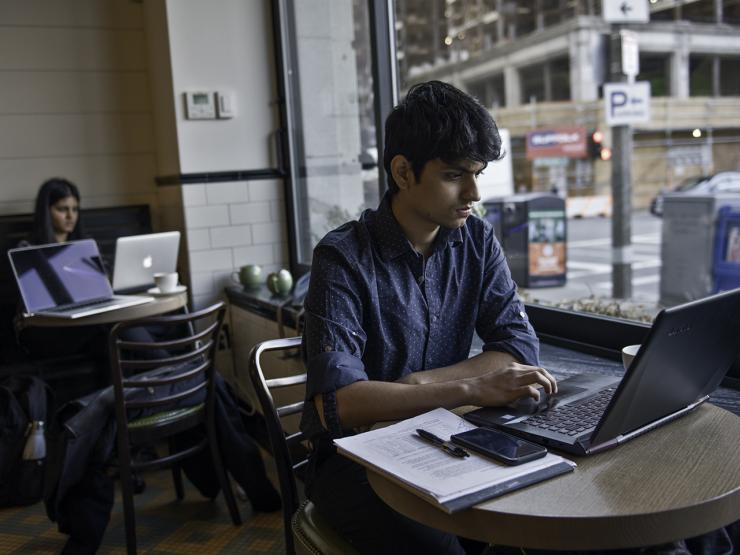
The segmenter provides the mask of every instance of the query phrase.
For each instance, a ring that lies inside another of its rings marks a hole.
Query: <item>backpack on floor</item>
[[[27,505],[40,501],[42,497],[46,457],[45,425],[52,409],[52,393],[47,384],[38,378],[31,376],[13,376],[0,380],[0,507]]]

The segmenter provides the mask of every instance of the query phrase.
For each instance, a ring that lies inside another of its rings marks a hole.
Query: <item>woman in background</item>
[[[80,197],[78,188],[68,180],[61,178],[52,178],[42,184],[37,194],[35,205],[32,236],[29,243],[37,245],[52,243],[59,243],[83,238],[81,222],[79,215]]]
[[[99,369],[93,387],[107,382],[107,358],[106,345],[107,329],[100,326],[84,326],[69,328],[19,327],[16,318],[16,335],[19,346],[34,360],[45,360],[75,356],[87,356],[92,358]],[[80,194],[76,185],[65,179],[56,177],[46,180],[40,187],[36,197],[32,231],[29,237],[18,244],[22,247],[66,242],[83,238],[82,224],[79,213],[80,205]]]
[[[82,221],[80,217],[80,194],[76,185],[63,178],[56,177],[47,180],[40,187],[36,197],[32,232],[29,240],[22,241],[19,246],[42,245],[78,240],[84,238]],[[18,340],[22,347],[31,355],[42,353],[48,357],[50,350],[56,357],[75,354],[87,354],[98,360],[100,364],[107,367],[107,337],[110,326],[95,325],[73,328],[26,328],[19,335]],[[154,328],[137,327],[127,329],[124,338],[131,341],[150,342],[156,337],[161,340],[161,330]],[[159,349],[134,358],[165,357],[168,353]],[[107,371],[103,372],[104,382],[107,381]]]

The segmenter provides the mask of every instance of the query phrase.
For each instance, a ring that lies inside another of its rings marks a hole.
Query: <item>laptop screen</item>
[[[91,240],[80,241],[10,250],[9,253],[22,298],[29,313],[51,308],[88,302],[112,297],[112,291],[95,241]]]

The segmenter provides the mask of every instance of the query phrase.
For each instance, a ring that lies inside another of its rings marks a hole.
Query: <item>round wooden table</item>
[[[27,327],[70,327],[109,324],[161,315],[181,308],[187,304],[187,296],[186,292],[171,295],[154,297],[152,301],[141,304],[113,310],[94,315],[72,319],[35,315],[21,318],[18,324],[20,328]]]
[[[694,536],[716,529],[740,519],[740,417],[710,404],[704,404],[690,414],[614,449],[591,457],[573,457],[578,466],[573,472],[481,504],[470,509],[449,515],[380,475],[368,470],[368,477],[373,488],[384,501],[395,510],[424,524],[462,536],[496,544],[533,548],[569,550],[627,548],[658,544]]]

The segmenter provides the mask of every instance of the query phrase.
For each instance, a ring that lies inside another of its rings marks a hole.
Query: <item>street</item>
[[[531,301],[540,300],[550,303],[580,299],[588,297],[610,298],[612,289],[611,278],[611,222],[609,218],[595,217],[579,219],[569,219],[567,223],[567,282],[565,286],[521,290]],[[645,211],[633,213],[632,219],[633,265],[633,292],[631,300],[647,304],[656,304],[659,297],[660,263],[660,248],[662,220]]]

